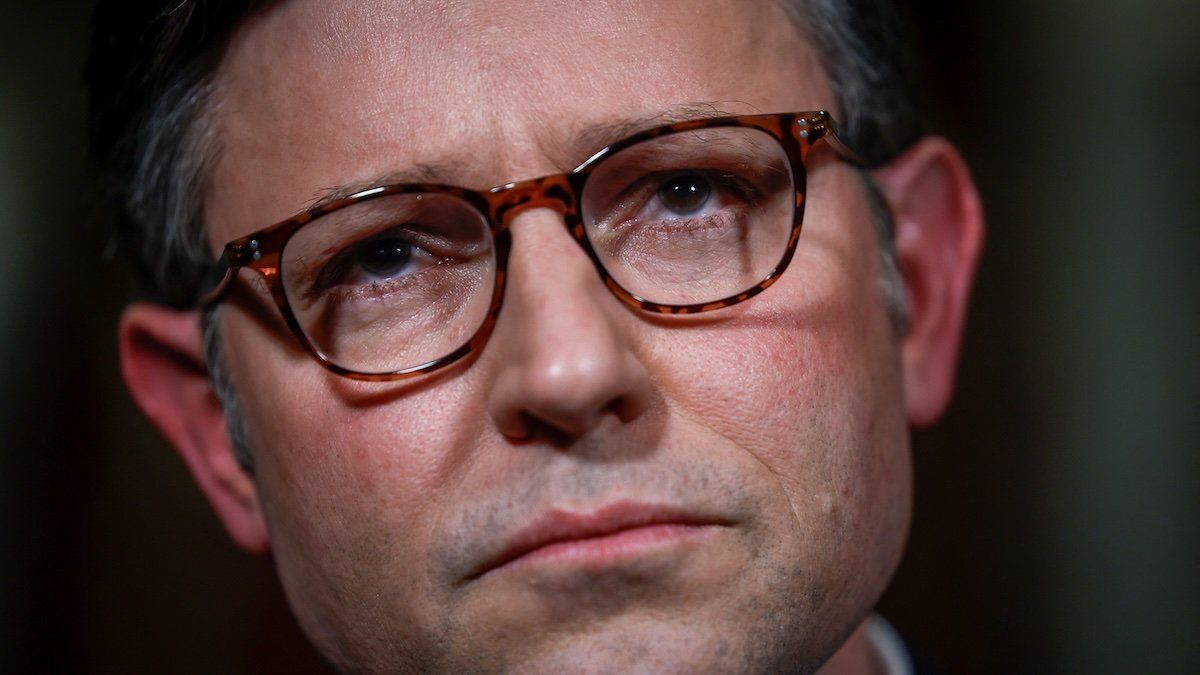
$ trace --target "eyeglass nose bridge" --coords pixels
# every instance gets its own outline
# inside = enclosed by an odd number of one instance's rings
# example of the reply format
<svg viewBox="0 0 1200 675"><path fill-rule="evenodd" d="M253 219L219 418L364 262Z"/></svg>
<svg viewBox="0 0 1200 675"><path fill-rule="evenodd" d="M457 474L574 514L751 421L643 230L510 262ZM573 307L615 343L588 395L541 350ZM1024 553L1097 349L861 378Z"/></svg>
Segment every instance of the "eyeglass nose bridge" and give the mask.
<svg viewBox="0 0 1200 675"><path fill-rule="evenodd" d="M559 214L572 237L589 259L605 286L623 302L633 307L654 311L652 306L620 286L606 269L599 256L588 241L579 206L579 197L586 174L578 172L551 175L503 185L490 190L484 195L489 203L489 215L498 243L497 295L490 316L493 324L499 311L505 283L510 242L508 230L515 217L525 210L532 208L548 208ZM481 333L490 332L490 326Z"/></svg>
<svg viewBox="0 0 1200 675"><path fill-rule="evenodd" d="M508 184L491 189L487 194L490 210L490 218L499 232L510 227L512 221L520 212L530 208L549 208L561 215L576 228L580 228L578 191L569 178L569 174L557 174Z"/></svg>

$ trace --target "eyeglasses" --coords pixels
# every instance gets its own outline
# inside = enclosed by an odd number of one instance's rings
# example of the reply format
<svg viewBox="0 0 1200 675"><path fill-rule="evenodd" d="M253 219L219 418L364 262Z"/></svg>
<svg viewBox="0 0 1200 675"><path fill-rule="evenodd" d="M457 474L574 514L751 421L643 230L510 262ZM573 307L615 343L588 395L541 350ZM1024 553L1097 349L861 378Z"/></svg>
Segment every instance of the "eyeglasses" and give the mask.
<svg viewBox="0 0 1200 675"><path fill-rule="evenodd" d="M776 281L792 259L801 229L806 190L806 157L817 142L824 138L841 158L858 164L858 158L838 140L830 113L821 111L712 118L682 122L646 130L602 149L572 171L478 191L447 185L406 183L373 188L310 209L284 221L229 242L208 276L211 288L199 302L206 307L221 300L242 267L259 272L292 333L317 361L336 374L360 380L383 381L408 378L446 366L483 347L496 323L503 299L513 218L526 208L548 208L560 213L570 234L591 260L605 285L620 301L640 311L671 315L705 312L735 305L760 293Z"/></svg>

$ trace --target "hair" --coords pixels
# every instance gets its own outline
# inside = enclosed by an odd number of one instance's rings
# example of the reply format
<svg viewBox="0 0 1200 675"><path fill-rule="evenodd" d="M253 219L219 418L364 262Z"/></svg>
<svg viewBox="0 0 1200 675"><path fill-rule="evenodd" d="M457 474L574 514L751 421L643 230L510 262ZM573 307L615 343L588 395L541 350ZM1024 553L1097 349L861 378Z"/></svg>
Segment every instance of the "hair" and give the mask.
<svg viewBox="0 0 1200 675"><path fill-rule="evenodd" d="M90 138L93 155L100 168L101 199L120 247L130 259L138 283L151 300L176 307L194 306L212 258L204 239L202 202L221 143L212 120L216 104L214 76L225 46L236 25L274 0L101 0L96 9L90 56L85 74L90 90ZM777 0L817 51L840 111L840 136L871 166L881 165L902 152L921 132L911 81L911 61L904 22L896 6L888 0ZM881 290L893 327L902 335L906 324L904 298L892 241L892 220L884 199L866 171L859 172L872 212L882 258ZM225 411L237 458L248 471L252 468L252 455L246 441L246 427L222 353L213 308L202 316L205 350L211 378Z"/></svg>

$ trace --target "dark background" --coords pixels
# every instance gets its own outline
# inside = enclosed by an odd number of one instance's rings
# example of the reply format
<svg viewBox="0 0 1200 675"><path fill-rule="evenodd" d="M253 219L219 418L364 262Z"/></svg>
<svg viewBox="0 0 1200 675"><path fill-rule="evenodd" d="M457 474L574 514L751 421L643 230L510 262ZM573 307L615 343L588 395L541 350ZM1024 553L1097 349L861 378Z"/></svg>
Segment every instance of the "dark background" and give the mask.
<svg viewBox="0 0 1200 675"><path fill-rule="evenodd" d="M989 216L989 238L968 327L958 397L942 425L916 435L917 510L908 555L880 608L910 639L952 672L1170 673L1200 670L1200 314L1200 158L1196 127L1200 105L1200 4L1191 0L1025 0L943 1L912 7L930 126L959 143L976 173ZM116 373L114 324L133 291L90 210L84 149L85 97L81 84L90 2L1 0L0 5L0 580L0 669L81 672L321 672L290 617L267 560L250 558L229 543L181 464L130 404Z"/></svg>

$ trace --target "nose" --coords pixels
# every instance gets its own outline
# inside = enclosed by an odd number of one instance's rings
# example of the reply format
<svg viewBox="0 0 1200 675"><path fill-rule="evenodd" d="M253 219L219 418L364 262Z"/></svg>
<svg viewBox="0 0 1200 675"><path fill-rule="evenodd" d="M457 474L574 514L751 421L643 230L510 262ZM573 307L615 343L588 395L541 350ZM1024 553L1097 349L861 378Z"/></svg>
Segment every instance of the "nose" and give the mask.
<svg viewBox="0 0 1200 675"><path fill-rule="evenodd" d="M514 440L543 440L559 446L568 445L610 418L629 423L645 411L652 395L649 377L633 346L639 325L604 286L586 254L572 239L559 215L549 209L539 208L520 213L511 223L512 243L503 311L488 346L494 350L496 367L488 409L499 431Z"/></svg>

